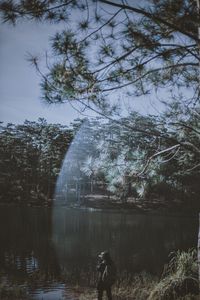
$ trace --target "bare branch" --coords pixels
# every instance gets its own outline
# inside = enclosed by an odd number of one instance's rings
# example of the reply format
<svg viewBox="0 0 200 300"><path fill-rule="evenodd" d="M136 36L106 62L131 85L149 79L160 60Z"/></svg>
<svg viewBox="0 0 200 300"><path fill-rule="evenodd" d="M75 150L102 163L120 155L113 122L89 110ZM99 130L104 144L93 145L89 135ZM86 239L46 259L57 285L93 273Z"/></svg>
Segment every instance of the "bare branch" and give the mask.
<svg viewBox="0 0 200 300"><path fill-rule="evenodd" d="M99 27L88 35L83 39L77 43L82 43L84 42L90 37L99 31L104 27L110 23L121 11L123 9L121 9L117 11L112 17Z"/></svg>
<svg viewBox="0 0 200 300"><path fill-rule="evenodd" d="M141 172L136 174L137 177L139 177L143 174L144 174L148 167L151 161L158 156L159 156L165 153L170 151L170 152L174 150L175 149L180 148L180 144L177 144L173 146L158 152L154 154L150 157L149 158L146 163L144 167Z"/></svg>
<svg viewBox="0 0 200 300"><path fill-rule="evenodd" d="M172 160L178 153L180 149L180 147L178 147L174 154L169 158L161 161L160 163L166 163ZM171 155L171 154L170 152L167 156Z"/></svg>
<svg viewBox="0 0 200 300"><path fill-rule="evenodd" d="M186 124L182 122L171 122L173 123L169 123L169 125L177 125L188 129L197 133L198 134L200 134L200 131L197 130L193 127Z"/></svg>
<svg viewBox="0 0 200 300"><path fill-rule="evenodd" d="M199 166L200 168L200 163L197 164L191 168L184 171L184 173L187 173L192 171L198 168Z"/></svg>
<svg viewBox="0 0 200 300"><path fill-rule="evenodd" d="M181 145L185 147L185 148L189 148L188 147L194 150L196 153L200 154L200 149L196 147L193 143L189 142L181 142Z"/></svg>

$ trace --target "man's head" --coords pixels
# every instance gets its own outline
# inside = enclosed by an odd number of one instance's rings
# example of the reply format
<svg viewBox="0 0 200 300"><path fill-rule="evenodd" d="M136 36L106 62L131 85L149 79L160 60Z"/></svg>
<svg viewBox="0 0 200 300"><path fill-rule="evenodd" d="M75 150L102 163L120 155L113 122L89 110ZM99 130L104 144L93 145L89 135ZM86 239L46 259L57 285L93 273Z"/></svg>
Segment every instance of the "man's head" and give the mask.
<svg viewBox="0 0 200 300"><path fill-rule="evenodd" d="M105 260L110 260L110 258L111 260L110 255L108 251L105 251L101 252L98 256L100 259Z"/></svg>

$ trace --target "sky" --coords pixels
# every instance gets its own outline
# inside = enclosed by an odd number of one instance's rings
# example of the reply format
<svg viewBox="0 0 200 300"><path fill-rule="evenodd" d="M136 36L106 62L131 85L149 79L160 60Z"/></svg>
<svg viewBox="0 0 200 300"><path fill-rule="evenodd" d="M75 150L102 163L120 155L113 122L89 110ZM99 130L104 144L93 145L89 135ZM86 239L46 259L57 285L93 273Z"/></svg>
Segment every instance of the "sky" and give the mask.
<svg viewBox="0 0 200 300"><path fill-rule="evenodd" d="M48 122L55 123L68 124L76 118L83 117L82 113L79 113L68 104L48 105L41 100L40 82L40 78L35 70L26 59L28 53L39 56L43 61L45 58L45 51L50 50L49 41L56 31L59 30L61 25L49 24L41 24L34 22L25 22L17 23L17 26L13 26L9 24L1 24L0 31L0 121L7 123L9 122L18 124L24 122L24 120L36 121L40 117L45 118ZM135 109L145 114L152 113L157 113L158 105L153 105L151 101L147 104L146 100L134 99ZM90 111L86 114L93 115ZM130 110L127 103L127 110Z"/></svg>
<svg viewBox="0 0 200 300"><path fill-rule="evenodd" d="M56 30L56 25L29 23L28 22L19 24L15 27L7 24L1 24L0 31L0 121L16 123L23 123L25 119L33 121L38 119L40 116L46 118L48 122L55 123L67 124L77 117L81 117L81 114L75 111L69 104L57 105L46 105L41 99L40 82L40 78L34 69L26 59L28 53L36 54L43 57L45 52L49 47L49 40Z"/></svg>

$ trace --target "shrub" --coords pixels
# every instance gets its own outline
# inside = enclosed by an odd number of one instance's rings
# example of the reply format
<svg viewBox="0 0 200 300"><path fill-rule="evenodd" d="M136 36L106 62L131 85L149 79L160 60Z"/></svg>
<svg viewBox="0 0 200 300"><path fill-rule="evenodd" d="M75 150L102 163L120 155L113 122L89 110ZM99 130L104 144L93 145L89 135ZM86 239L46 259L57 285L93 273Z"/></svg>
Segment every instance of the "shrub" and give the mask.
<svg viewBox="0 0 200 300"><path fill-rule="evenodd" d="M173 253L173 257L171 258L170 262L165 269L162 279L156 284L149 297L148 300L170 300L177 299L181 297L186 297L186 295L198 295L199 291L198 276L198 271L197 254L196 250L192 249L187 252L182 252L178 251L175 253Z"/></svg>

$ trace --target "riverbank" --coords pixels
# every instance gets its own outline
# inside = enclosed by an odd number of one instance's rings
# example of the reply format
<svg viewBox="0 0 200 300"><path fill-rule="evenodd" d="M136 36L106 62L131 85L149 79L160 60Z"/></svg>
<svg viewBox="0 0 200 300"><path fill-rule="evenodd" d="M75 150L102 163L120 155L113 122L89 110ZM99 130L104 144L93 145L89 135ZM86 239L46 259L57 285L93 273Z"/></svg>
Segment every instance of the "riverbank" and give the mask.
<svg viewBox="0 0 200 300"><path fill-rule="evenodd" d="M71 208L80 208L84 209L86 208L90 209L113 210L128 211L137 213L170 214L182 214L186 215L190 214L192 215L197 214L200 210L199 204L194 206L189 203L187 204L183 201L176 199L172 200L168 200L160 198L149 199L129 197L124 201L118 199L115 195L95 194L88 194L80 198L79 201L74 198L64 199L58 199L48 198L43 195L43 197L38 197L32 195L27 199L15 201L7 201L7 199L1 199L0 205L17 206L42 207L64 206Z"/></svg>
<svg viewBox="0 0 200 300"><path fill-rule="evenodd" d="M198 215L199 209L195 207L185 206L182 202L177 200L169 201L163 201L163 199L149 199L133 198L129 197L126 202L121 201L114 196L101 195L97 194L88 194L79 202L75 203L66 201L58 201L54 200L53 205L58 205L74 208L88 209L103 210L122 211L140 214L144 214L167 215L182 215L191 216Z"/></svg>
<svg viewBox="0 0 200 300"><path fill-rule="evenodd" d="M156 277L144 272L131 276L131 274L118 274L118 279L113 288L113 300L191 300L195 300L199 299L198 265L197 260L197 251L192 249L187 252L176 251L172 257L168 265L164 266L163 273L160 278ZM91 273L91 278L87 278L87 285L81 285L73 283L69 284L69 281L63 273L63 279L62 283L63 289L62 297L58 298L55 291L55 299L70 300L97 300L97 295L95 287L95 277ZM34 299L29 292L30 288L28 281L22 285L18 285L15 283L8 280L5 275L1 276L0 293L0 300L29 300ZM39 273L35 279L35 284L41 280ZM49 299L45 295L43 292L44 299ZM60 290L58 291L61 295Z"/></svg>
<svg viewBox="0 0 200 300"><path fill-rule="evenodd" d="M121 277L118 281L113 288L113 299L116 300L179 300L177 299L186 300L195 300L199 299L198 265L197 260L197 254L196 250L190 250L187 252L183 252L177 251L170 260L169 264L165 266L161 278L154 277L147 273L142 273L137 275L132 278L128 277ZM92 300L96 299L96 293L91 290L87 290L80 296L79 300Z"/></svg>

